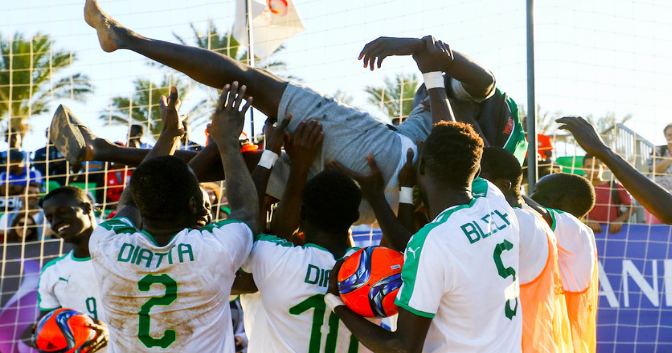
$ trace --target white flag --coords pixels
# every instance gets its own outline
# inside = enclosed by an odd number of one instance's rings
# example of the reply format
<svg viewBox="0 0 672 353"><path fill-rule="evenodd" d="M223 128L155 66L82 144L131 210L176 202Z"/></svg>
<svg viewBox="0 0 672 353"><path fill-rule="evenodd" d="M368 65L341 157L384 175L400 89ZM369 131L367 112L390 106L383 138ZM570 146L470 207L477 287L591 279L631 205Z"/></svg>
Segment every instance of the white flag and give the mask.
<svg viewBox="0 0 672 353"><path fill-rule="evenodd" d="M305 30L292 0L250 0L250 11L252 22L252 31L253 49L254 55L262 60L266 60L284 41ZM236 19L234 24L233 35L236 40L243 46L247 46L248 42L246 4L248 0L237 0L236 7Z"/></svg>

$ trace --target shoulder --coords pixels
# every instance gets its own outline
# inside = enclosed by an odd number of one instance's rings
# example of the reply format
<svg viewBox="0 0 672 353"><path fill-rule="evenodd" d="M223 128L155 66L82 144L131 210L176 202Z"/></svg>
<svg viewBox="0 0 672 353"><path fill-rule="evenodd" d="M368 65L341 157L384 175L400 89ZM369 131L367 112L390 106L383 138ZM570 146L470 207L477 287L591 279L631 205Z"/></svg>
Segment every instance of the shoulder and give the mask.
<svg viewBox="0 0 672 353"><path fill-rule="evenodd" d="M42 269L42 274L49 272L54 270L54 265L58 264L59 263L66 259L70 256L70 252L67 253L48 262Z"/></svg>
<svg viewBox="0 0 672 353"><path fill-rule="evenodd" d="M137 229L130 219L123 217L118 218L114 218L110 220L100 223L99 227L107 231L115 232L113 233L117 234L121 234L136 233Z"/></svg>
<svg viewBox="0 0 672 353"><path fill-rule="evenodd" d="M230 232L242 232L246 234L251 234L252 232L250 228L243 222L236 220L230 219L225 220L210 224L205 226L198 229L198 231L202 233L205 232L214 233L216 230Z"/></svg>
<svg viewBox="0 0 672 353"><path fill-rule="evenodd" d="M260 244L266 244L276 246L291 248L296 247L294 244L284 239L280 238L276 236L265 234L259 234L254 237L254 241L255 245Z"/></svg>

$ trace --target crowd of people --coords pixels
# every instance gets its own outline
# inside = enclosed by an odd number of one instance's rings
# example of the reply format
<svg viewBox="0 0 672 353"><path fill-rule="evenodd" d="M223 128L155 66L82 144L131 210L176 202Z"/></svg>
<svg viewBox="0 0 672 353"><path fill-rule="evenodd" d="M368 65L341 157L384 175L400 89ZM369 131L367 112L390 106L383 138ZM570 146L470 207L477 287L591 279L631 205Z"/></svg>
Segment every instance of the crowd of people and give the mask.
<svg viewBox="0 0 672 353"><path fill-rule="evenodd" d="M58 107L48 133L52 145L37 151L29 169L26 154L15 148L5 155L7 171L2 177L5 196L17 197L17 214L0 217L7 241L56 237L72 245L72 251L44 266L38 287L41 316L63 306L90 314L97 337L87 344L93 351L202 352L436 352L459 351L526 352L596 352L596 319L599 282L595 232L617 233L634 212L631 196L662 222L672 224L672 195L636 170L604 144L593 127L582 118L568 117L557 120L587 152L582 161L586 177L563 173L547 174L523 193L523 162L528 147L515 102L496 86L492 72L437 38L379 38L366 45L359 56L366 68L380 68L386 56L412 56L425 81L416 93L412 115L395 125L386 125L304 85L284 80L211 51L146 38L122 26L101 10L96 0L86 0L85 20L96 30L103 51L131 50L223 91L208 127L209 143L202 147L188 140L188 127L177 112L178 92L174 86L160 102L163 129L154 146L142 145L142 126L132 127L126 145L100 139L66 107ZM387 328L350 310L339 297L336 276L344 258L355 250L350 231L353 225L375 223L383 230L381 244L404 253L402 285L395 300L400 312ZM44 177L63 178L65 161L78 168L101 163L102 193L90 195L73 185L55 187L40 201ZM240 140L246 113L252 105L268 116L263 149ZM96 216L98 201L115 207L112 215ZM34 326L25 330L24 343L34 345ZM654 162L655 171L672 168L668 159ZM620 182L611 182L602 176L606 165ZM313 269L323 274L319 281L308 280ZM71 184L78 180L76 175L59 182ZM542 158L552 159L552 151L546 148Z"/></svg>

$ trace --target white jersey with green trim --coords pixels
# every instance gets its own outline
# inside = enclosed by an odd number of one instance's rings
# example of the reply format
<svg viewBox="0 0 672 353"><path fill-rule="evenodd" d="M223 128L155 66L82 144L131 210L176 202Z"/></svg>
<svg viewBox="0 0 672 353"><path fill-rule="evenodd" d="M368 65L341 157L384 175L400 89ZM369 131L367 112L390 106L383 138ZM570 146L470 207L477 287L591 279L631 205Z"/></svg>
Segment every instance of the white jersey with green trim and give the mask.
<svg viewBox="0 0 672 353"><path fill-rule="evenodd" d="M519 288L518 277L519 267L519 225L513 211L498 188L483 179L474 182L473 190L480 194L469 203L446 209L411 238L405 252L405 262L402 271L403 284L395 302L401 307L417 315L433 319L425 340L423 352L521 352L522 316L518 298Z"/></svg>
<svg viewBox="0 0 672 353"><path fill-rule="evenodd" d="M75 258L73 250L64 255L47 263L42 270L38 284L38 306L41 311L50 311L60 308L75 309L101 321L105 321L104 311L95 274L92 265L91 258Z"/></svg>
<svg viewBox="0 0 672 353"><path fill-rule="evenodd" d="M321 353L349 353L362 352L361 345L337 316L327 308L324 299L328 285L330 272L336 262L333 255L324 248L310 243L300 247L277 237L268 235L258 235L255 240L250 256L241 268L245 272L252 274L259 293L252 295L243 295L242 303L245 315L245 326L249 341L248 353L274 352ZM351 249L348 254L355 252Z"/></svg>
<svg viewBox="0 0 672 353"><path fill-rule="evenodd" d="M166 246L158 246L152 236L144 231L138 231L127 218L118 218L100 224L90 238L89 246L105 309L110 333L109 352L234 352L234 341L229 303L229 296L236 272L245 260L251 249L253 238L252 231L244 223L231 220L218 222L197 230L185 229L176 234Z"/></svg>

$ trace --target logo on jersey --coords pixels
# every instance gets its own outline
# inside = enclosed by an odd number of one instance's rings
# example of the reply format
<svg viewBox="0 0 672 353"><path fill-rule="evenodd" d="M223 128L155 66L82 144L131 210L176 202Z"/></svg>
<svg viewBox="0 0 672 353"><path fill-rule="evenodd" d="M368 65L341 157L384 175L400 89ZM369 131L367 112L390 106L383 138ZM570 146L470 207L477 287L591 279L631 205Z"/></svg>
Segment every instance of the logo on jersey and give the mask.
<svg viewBox="0 0 672 353"><path fill-rule="evenodd" d="M64 281L69 284L69 278L72 276L70 276L66 279L62 277L59 277L59 281Z"/></svg>
<svg viewBox="0 0 672 353"><path fill-rule="evenodd" d="M407 252L412 253L414 257L415 259L416 257L416 251L420 249L422 247L418 247L415 249L408 247L407 250Z"/></svg>

